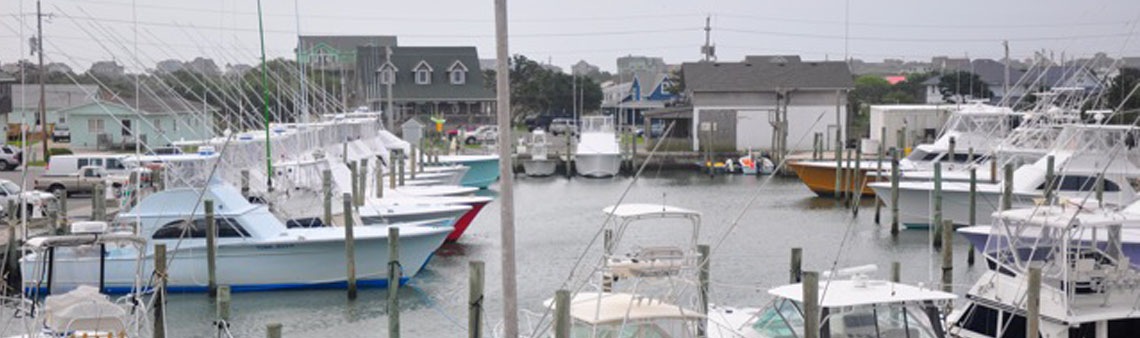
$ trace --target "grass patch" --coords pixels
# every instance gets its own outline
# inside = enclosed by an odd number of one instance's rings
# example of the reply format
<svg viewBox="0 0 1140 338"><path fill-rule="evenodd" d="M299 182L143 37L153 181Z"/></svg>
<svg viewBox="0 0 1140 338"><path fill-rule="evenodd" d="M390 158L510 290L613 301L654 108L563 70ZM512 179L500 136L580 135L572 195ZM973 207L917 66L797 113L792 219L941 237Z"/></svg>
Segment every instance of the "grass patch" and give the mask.
<svg viewBox="0 0 1140 338"><path fill-rule="evenodd" d="M46 165L46 161L38 160L40 161L33 161L25 163L25 166L30 167L45 167Z"/></svg>

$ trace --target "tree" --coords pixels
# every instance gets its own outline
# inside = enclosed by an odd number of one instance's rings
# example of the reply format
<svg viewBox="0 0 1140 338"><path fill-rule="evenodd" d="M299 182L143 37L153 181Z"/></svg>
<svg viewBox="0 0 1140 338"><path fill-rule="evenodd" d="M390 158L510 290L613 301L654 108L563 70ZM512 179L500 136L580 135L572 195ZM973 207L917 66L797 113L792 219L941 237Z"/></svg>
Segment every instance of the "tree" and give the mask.
<svg viewBox="0 0 1140 338"><path fill-rule="evenodd" d="M684 75L683 71L679 68L669 71L669 82L665 89L669 93L679 98L683 98L686 94L686 89Z"/></svg>
<svg viewBox="0 0 1140 338"><path fill-rule="evenodd" d="M1108 108L1116 110L1121 113L1115 114L1115 121L1119 123L1135 124L1137 114L1140 114L1140 92L1132 93L1140 83L1140 69L1134 68L1121 68L1118 75L1113 79L1106 96Z"/></svg>
<svg viewBox="0 0 1140 338"><path fill-rule="evenodd" d="M589 77L578 77L575 85L575 77L564 73L552 71L543 67L537 62L529 59L522 55L515 55L511 61L510 68L511 96L513 119L518 121L529 115L548 113L570 114L574 106L574 88L581 92L582 111L596 110L600 108L602 97L602 92L599 84ZM495 70L485 70L484 74L488 88L495 92Z"/></svg>
<svg viewBox="0 0 1140 338"><path fill-rule="evenodd" d="M985 82L976 74L965 71L958 71L942 75L938 87L944 99L953 102L961 102L969 98L989 98L993 96L993 92L989 90L989 85Z"/></svg>

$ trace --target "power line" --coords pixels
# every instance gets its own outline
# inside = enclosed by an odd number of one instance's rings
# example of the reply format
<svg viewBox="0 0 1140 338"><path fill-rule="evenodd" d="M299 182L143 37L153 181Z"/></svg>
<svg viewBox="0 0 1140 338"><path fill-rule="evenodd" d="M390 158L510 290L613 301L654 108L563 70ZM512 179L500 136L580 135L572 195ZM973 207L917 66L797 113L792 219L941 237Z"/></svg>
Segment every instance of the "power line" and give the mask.
<svg viewBox="0 0 1140 338"><path fill-rule="evenodd" d="M1000 42L1004 40L1017 41L1052 41L1086 39L1123 38L1130 37L1131 33L1090 34L1084 35L1052 36L1021 37L1005 38L939 38L923 37L919 38L897 37L857 36L845 37L841 35L833 35L810 33L803 33L772 31L719 27L718 30L726 32L759 35L783 36L792 37L837 40L847 39L865 41L898 42L915 42L932 43L955 42Z"/></svg>
<svg viewBox="0 0 1140 338"><path fill-rule="evenodd" d="M1051 22L1047 24L947 24L880 22L864 22L852 21L848 24L852 26L911 28L922 28L985 29L1039 28L1070 28L1076 26L1119 26L1131 24L1133 20L1115 21L1075 22ZM714 15L725 18L744 19L753 21L780 22L832 25L838 26L846 24L842 21L779 17L772 17L730 13L715 13Z"/></svg>

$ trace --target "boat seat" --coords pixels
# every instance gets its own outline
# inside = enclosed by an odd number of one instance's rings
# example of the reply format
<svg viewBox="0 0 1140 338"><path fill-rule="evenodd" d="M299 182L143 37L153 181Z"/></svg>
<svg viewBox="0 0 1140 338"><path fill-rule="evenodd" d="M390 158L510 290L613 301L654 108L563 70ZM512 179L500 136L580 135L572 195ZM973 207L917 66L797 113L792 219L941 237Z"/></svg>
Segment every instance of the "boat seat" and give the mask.
<svg viewBox="0 0 1140 338"><path fill-rule="evenodd" d="M624 256L607 259L607 267L613 276L622 278L635 277L659 277L676 275L685 267L693 264L688 264L688 259L683 250L677 247L645 247Z"/></svg>

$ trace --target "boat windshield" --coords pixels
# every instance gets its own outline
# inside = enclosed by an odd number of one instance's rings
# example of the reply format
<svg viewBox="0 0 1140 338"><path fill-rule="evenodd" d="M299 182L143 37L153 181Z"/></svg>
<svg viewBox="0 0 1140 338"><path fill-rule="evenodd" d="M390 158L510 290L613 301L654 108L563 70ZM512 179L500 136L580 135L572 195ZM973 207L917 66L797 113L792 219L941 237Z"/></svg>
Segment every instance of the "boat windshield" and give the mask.
<svg viewBox="0 0 1140 338"><path fill-rule="evenodd" d="M20 186L10 181L5 181L1 183L0 184L5 191L9 194L16 195L14 194L19 194L23 191L22 190Z"/></svg>
<svg viewBox="0 0 1140 338"><path fill-rule="evenodd" d="M884 305L839 309L830 309L831 313L825 319L824 323L833 337L891 337L936 338L924 312L916 306ZM751 327L763 336L772 338L785 337L803 337L804 325L799 303L788 300L780 300L760 313Z"/></svg>
<svg viewBox="0 0 1140 338"><path fill-rule="evenodd" d="M614 132L614 123L612 117L600 116L582 117L582 132Z"/></svg>
<svg viewBox="0 0 1140 338"><path fill-rule="evenodd" d="M942 154L938 152L928 152L919 148L915 148L906 158L908 160L912 162L929 162L933 161Z"/></svg>

